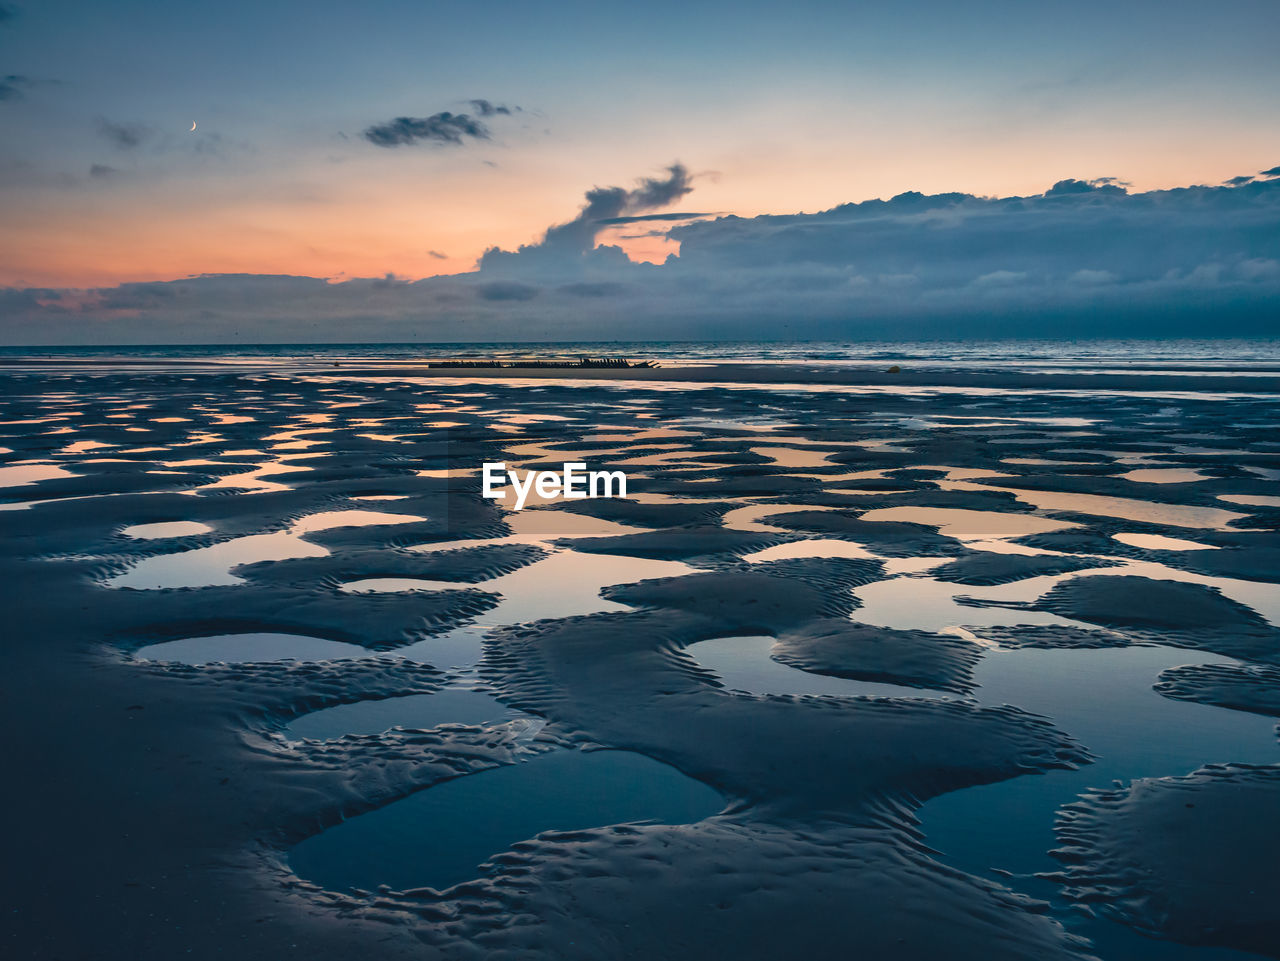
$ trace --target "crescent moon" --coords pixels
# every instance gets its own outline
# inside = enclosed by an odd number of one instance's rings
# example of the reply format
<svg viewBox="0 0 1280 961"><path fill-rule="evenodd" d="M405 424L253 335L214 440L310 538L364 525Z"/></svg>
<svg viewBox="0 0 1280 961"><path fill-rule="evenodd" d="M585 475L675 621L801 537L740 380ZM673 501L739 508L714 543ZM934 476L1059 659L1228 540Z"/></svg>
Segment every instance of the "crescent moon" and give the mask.
<svg viewBox="0 0 1280 961"><path fill-rule="evenodd" d="M197 123L193 121L192 125L189 132L196 130L197 126Z"/></svg>

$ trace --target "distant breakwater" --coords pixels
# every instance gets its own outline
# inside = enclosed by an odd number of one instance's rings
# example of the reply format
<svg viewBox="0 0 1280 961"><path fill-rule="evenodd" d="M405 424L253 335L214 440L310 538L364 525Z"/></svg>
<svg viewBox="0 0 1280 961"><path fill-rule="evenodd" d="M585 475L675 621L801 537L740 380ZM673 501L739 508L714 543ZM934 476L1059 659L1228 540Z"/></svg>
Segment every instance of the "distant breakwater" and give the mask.
<svg viewBox="0 0 1280 961"><path fill-rule="evenodd" d="M433 368L464 368L468 369L481 368L485 369L504 368L653 368L659 366L652 361L633 361L623 358L593 358L583 357L576 360L513 360L509 361L489 360L454 360L429 362L427 366Z"/></svg>

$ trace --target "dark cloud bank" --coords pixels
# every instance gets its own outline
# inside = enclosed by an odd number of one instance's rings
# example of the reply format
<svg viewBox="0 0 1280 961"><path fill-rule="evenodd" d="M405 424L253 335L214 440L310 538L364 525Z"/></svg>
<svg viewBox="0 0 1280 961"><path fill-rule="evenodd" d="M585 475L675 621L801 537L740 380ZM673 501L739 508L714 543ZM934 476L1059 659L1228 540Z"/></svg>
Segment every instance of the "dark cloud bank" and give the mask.
<svg viewBox="0 0 1280 961"><path fill-rule="evenodd" d="M21 99L24 95L24 90L32 84L29 77L17 74L0 75L0 102Z"/></svg>
<svg viewBox="0 0 1280 961"><path fill-rule="evenodd" d="M140 147L153 136L154 131L142 124L129 122L122 123L99 119L98 135L116 149L127 151L135 150Z"/></svg>
<svg viewBox="0 0 1280 961"><path fill-rule="evenodd" d="M482 99L467 100L475 115L445 111L426 117L399 117L387 122L370 126L363 131L364 138L376 146L387 148L425 144L461 146L468 141L492 139L489 126L480 119L511 115L521 111L521 107L512 107Z"/></svg>
<svg viewBox="0 0 1280 961"><path fill-rule="evenodd" d="M652 223L682 246L664 265L633 264L618 247L599 243L611 225L645 217L691 193L686 169L677 164L631 188L593 188L576 217L547 229L541 240L513 251L488 250L474 272L410 282L391 277L332 283L311 277L218 275L84 291L6 289L0 292L0 339L17 344L625 339L900 338L995 336L1215 336L1280 334L1280 179L1275 168L1231 185L1129 193L1113 179L1060 182L1039 196L998 198L908 192L888 200L846 204L819 213Z"/></svg>

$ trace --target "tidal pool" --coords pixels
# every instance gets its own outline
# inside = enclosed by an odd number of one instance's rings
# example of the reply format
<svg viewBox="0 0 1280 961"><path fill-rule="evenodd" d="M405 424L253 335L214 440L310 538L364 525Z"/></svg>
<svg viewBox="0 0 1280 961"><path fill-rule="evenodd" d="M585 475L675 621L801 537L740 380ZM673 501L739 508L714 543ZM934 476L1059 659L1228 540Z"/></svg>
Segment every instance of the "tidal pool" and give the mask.
<svg viewBox="0 0 1280 961"><path fill-rule="evenodd" d="M526 623L547 617L565 617L596 612L630 610L626 605L604 599L599 594L604 587L652 578L679 576L693 572L693 568L681 562L603 554L588 554L565 549L553 549L550 554L534 563L495 578L475 583L436 582L416 579L371 579L346 585L362 584L361 590L395 590L472 588L502 595L498 607L483 615L484 622L493 626ZM518 535L486 542L460 542L413 549L426 552L464 544L475 547L482 543L534 543L550 546L536 536Z"/></svg>
<svg viewBox="0 0 1280 961"><path fill-rule="evenodd" d="M418 591L464 590L478 588L478 585L464 582L451 582L402 577L386 577L384 578L370 578L344 583L340 589L349 593L372 593Z"/></svg>
<svg viewBox="0 0 1280 961"><path fill-rule="evenodd" d="M762 522L763 518L798 512L808 512L816 510L834 510L835 508L819 506L752 503L729 510L721 518L722 525L727 528L756 533L791 533L789 530Z"/></svg>
<svg viewBox="0 0 1280 961"><path fill-rule="evenodd" d="M600 592L605 586L691 573L694 568L679 562L619 556L586 554L557 548L551 554L530 565L499 577L477 583L441 582L410 578L381 578L350 582L342 586L344 590L361 593L424 590L475 589L501 595L497 606L483 614L478 621L393 651L393 655L429 663L441 669L471 667L480 659L485 634L497 627L531 622L543 618L564 617L597 612L630 610L629 606L602 598ZM540 543L536 539L519 535L489 543L517 542Z"/></svg>
<svg viewBox="0 0 1280 961"><path fill-rule="evenodd" d="M1113 539L1121 543L1149 550L1207 550L1214 549L1214 545L1205 544L1180 538L1175 538L1164 535L1129 532L1122 532L1111 535Z"/></svg>
<svg viewBox="0 0 1280 961"><path fill-rule="evenodd" d="M743 556L743 560L755 563L794 558L840 558L871 559L878 556L855 544L847 541L822 539L811 539L779 544Z"/></svg>
<svg viewBox="0 0 1280 961"><path fill-rule="evenodd" d="M214 529L205 524L192 521L173 521L132 525L121 530L121 534L130 537L140 539L159 539L210 533Z"/></svg>
<svg viewBox="0 0 1280 961"><path fill-rule="evenodd" d="M46 480L76 476L73 472L56 465L46 464L21 464L9 466L0 466L0 488L32 485Z"/></svg>
<svg viewBox="0 0 1280 961"><path fill-rule="evenodd" d="M854 620L882 627L938 632L966 626L986 626L1020 624L1063 625L1082 626L1077 622L1043 611L1012 610L999 607L969 607L956 602L956 597L963 596L1009 600L1033 600L1059 580L1061 576L1038 577L996 587L978 587L942 582L930 577L907 574L857 587L853 592L862 604L853 614ZM903 565L894 570L911 570L911 566ZM918 559L903 559L913 565ZM933 562L927 566L936 566L934 559L923 559Z"/></svg>
<svg viewBox="0 0 1280 961"><path fill-rule="evenodd" d="M519 763L449 780L369 813L345 821L296 845L289 853L289 864L299 876L333 890L357 888L372 890L382 883L399 890L421 887L443 889L483 875L482 863L516 843L546 831L568 831L631 822L690 823L722 811L725 801L716 791L668 766L637 753L610 750L597 752L555 751Z"/></svg>
<svg viewBox="0 0 1280 961"><path fill-rule="evenodd" d="M1270 508L1280 507L1280 496L1268 495L1253 495L1223 494L1218 496L1218 500L1239 505Z"/></svg>
<svg viewBox="0 0 1280 961"><path fill-rule="evenodd" d="M260 633L227 634L185 638L148 645L137 650L134 656L139 659L176 662L193 665L217 662L242 663L291 659L300 660L322 660L355 658L371 656L371 652L358 645L302 635L264 632Z"/></svg>
<svg viewBox="0 0 1280 961"><path fill-rule="evenodd" d="M771 653L775 640L768 636L738 636L703 641L687 646L686 653L718 676L727 689L757 694L952 698L956 695L934 690L925 690L893 684L863 681L814 673L792 667L772 659Z"/></svg>
<svg viewBox="0 0 1280 961"><path fill-rule="evenodd" d="M1216 508L1164 503L1086 493L997 488L993 486L987 489L1007 490L1020 500L1043 510L1066 512L1104 517L1113 517L1154 524L1193 529L1228 530L1233 521L1239 520L1248 515Z"/></svg>
<svg viewBox="0 0 1280 961"><path fill-rule="evenodd" d="M1079 526L1072 522L1057 520L1026 513L909 506L872 509L860 516L865 521L903 522L935 527L942 535L964 540L984 540L990 538L1017 537L1049 532Z"/></svg>
<svg viewBox="0 0 1280 961"><path fill-rule="evenodd" d="M465 688L446 688L435 693L359 701L355 703L339 705L302 715L288 725L283 732L289 738L331 739L350 734L377 734L398 726L407 729L429 729L441 724L457 724L478 725L503 722L530 715L507 707L489 695Z"/></svg>
<svg viewBox="0 0 1280 961"><path fill-rule="evenodd" d="M391 525L424 521L425 518L415 515L374 511L358 509L321 512L307 515L294 522L290 529L293 534L311 533L346 527Z"/></svg>
<svg viewBox="0 0 1280 961"><path fill-rule="evenodd" d="M1146 939L1111 921L1086 916L1067 907L1057 896L1057 885L1032 875L1061 867L1047 852L1058 846L1052 830L1056 810L1090 788L1137 778L1186 774L1206 763L1230 761L1265 764L1280 763L1273 718L1162 697L1151 688L1161 670L1179 665L1232 663L1231 658L1163 647L1136 647L1120 649L1066 650L993 650L976 666L977 698L985 704L1011 704L1050 718L1055 725L1078 739L1097 757L1094 763L1073 771L1053 771L949 793L926 803L919 813L927 844L941 852L945 863L980 876L1000 873L996 880L1054 904L1054 914L1072 931L1093 939L1102 957L1149 960L1253 958L1238 952L1193 949Z"/></svg>
<svg viewBox="0 0 1280 961"><path fill-rule="evenodd" d="M231 573L232 568L251 563L328 555L327 549L303 540L289 530L270 533L244 536L208 546L171 554L162 554L144 558L128 570L108 580L106 585L113 588L131 588L141 590L228 585L242 583L243 579Z"/></svg>
<svg viewBox="0 0 1280 961"><path fill-rule="evenodd" d="M433 636L390 652L381 652L376 656L402 657L431 665L442 670L466 670L474 667L481 657L485 634L494 626L486 620L484 623L470 624L442 634Z"/></svg>
<svg viewBox="0 0 1280 961"><path fill-rule="evenodd" d="M1151 468L1147 469L1135 469L1118 476L1137 482L1163 484L1172 483L1190 483L1208 479L1207 475L1196 469L1184 468Z"/></svg>
<svg viewBox="0 0 1280 961"><path fill-rule="evenodd" d="M835 466L828 458L838 452L829 450L810 450L785 447L772 447L758 446L749 448L752 453L770 459L773 464L777 466L802 469Z"/></svg>
<svg viewBox="0 0 1280 961"><path fill-rule="evenodd" d="M287 530L244 536L201 548L144 558L128 570L108 580L106 585L113 588L154 589L215 586L243 583L244 579L231 573L235 567L257 562L324 556L330 553L327 549L303 539L301 535L343 527L387 525L422 521L420 516L359 510L312 513L297 520Z"/></svg>
<svg viewBox="0 0 1280 961"><path fill-rule="evenodd" d="M304 472L311 470L311 466L283 463L286 455L282 455L279 461L272 461L255 466L246 471L224 476L217 480L201 486L196 490L241 489L251 492L261 492L287 490L289 485L264 479L270 475ZM317 455L294 455L294 459Z"/></svg>

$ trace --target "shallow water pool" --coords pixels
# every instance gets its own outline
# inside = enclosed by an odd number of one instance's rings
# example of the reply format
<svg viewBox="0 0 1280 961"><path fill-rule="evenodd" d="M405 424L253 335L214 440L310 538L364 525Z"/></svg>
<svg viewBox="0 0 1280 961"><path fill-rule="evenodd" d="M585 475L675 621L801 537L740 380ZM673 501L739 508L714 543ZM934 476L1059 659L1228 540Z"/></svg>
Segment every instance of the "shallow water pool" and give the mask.
<svg viewBox="0 0 1280 961"><path fill-rule="evenodd" d="M295 521L287 530L243 536L201 548L144 558L128 570L106 581L109 587L147 590L231 585L242 583L244 579L230 572L235 568L252 563L325 556L330 553L327 549L304 539L302 535L346 527L394 525L422 521L420 516L359 510L346 510L310 514Z"/></svg>
<svg viewBox="0 0 1280 961"><path fill-rule="evenodd" d="M457 724L478 725L503 722L530 715L507 707L491 696L465 688L447 688L435 693L363 701L335 706L302 715L288 725L283 732L289 738L331 739L350 734L378 734L395 727L410 729L428 729L441 724Z"/></svg>
<svg viewBox="0 0 1280 961"><path fill-rule="evenodd" d="M210 532L214 529L205 524L192 521L173 521L132 525L121 530L121 534L130 537L140 539L157 539L196 535Z"/></svg>
<svg viewBox="0 0 1280 961"><path fill-rule="evenodd" d="M1061 902L1056 884L1031 875L1061 868L1046 852L1058 846L1052 830L1056 810L1090 788L1142 777L1182 775L1210 762L1279 763L1280 755L1272 718L1167 698L1151 689L1161 670L1185 664L1233 663L1228 657L1162 647L1137 647L1120 649L1068 650L996 650L984 658L975 671L979 700L986 704L1008 703L1050 718L1055 725L1080 740L1097 758L1077 771L1051 771L949 793L926 803L919 813L926 843L942 852L944 862L970 873L991 878L993 870L1015 874L994 878L1028 894L1053 902L1055 915L1071 930L1094 940L1104 958L1169 961L1182 958L1219 959L1254 957L1237 952L1187 948L1142 937L1112 921L1088 917Z"/></svg>
<svg viewBox="0 0 1280 961"><path fill-rule="evenodd" d="M796 668L772 659L771 652L776 641L768 636L739 636L696 642L685 649L687 654L715 673L727 689L757 694L794 695L811 695L952 698L953 694L886 683L863 681L814 673Z"/></svg>
<svg viewBox="0 0 1280 961"><path fill-rule="evenodd" d="M722 811L724 799L714 790L666 765L634 752L612 750L595 752L557 751L522 762L450 780L366 814L349 819L296 845L289 854L289 864L299 876L333 890L355 888L372 889L383 883L399 890L425 886L442 889L483 875L480 864L514 844L545 831L575 830L636 821L686 823L701 820Z"/></svg>
<svg viewBox="0 0 1280 961"><path fill-rule="evenodd" d="M279 633L243 633L184 638L145 646L134 652L137 659L174 662L195 665L217 662L243 663L292 659L299 660L324 660L369 657L371 652L358 645L302 635Z"/></svg>

